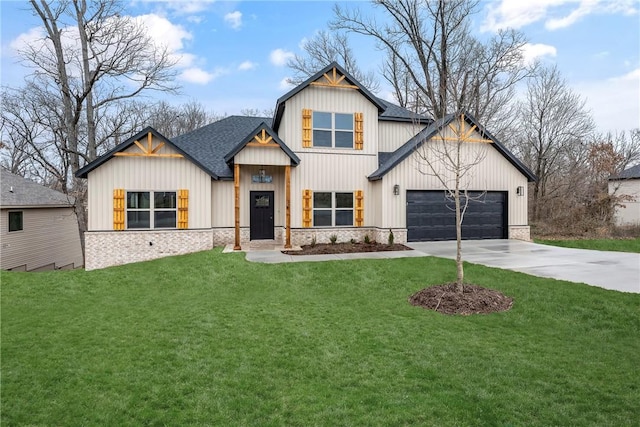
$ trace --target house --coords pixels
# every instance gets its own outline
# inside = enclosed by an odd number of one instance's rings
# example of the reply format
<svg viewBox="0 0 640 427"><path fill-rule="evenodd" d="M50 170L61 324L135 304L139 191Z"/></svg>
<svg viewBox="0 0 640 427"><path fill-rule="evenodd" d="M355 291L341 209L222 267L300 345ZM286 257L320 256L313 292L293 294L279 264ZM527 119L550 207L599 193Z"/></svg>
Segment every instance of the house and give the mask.
<svg viewBox="0 0 640 427"><path fill-rule="evenodd" d="M4 270L25 271L35 271L78 268L84 265L77 220L71 201L67 195L43 186L0 168L0 230L0 268Z"/></svg>
<svg viewBox="0 0 640 427"><path fill-rule="evenodd" d="M529 239L526 186L534 177L531 172L471 116L463 112L433 121L375 97L337 63L332 63L277 100L274 118L231 116L170 140L148 127L78 171L77 176L88 179L89 231L85 234L87 269L209 249L216 245L231 244L238 250L252 240L274 240L288 247L316 242L327 242L333 234L341 241L370 239L385 242L392 230L396 242L455 239L454 215L438 178L419 171L415 153L437 139L450 140L454 133L469 140L463 147L465 156L482 146L486 152L483 160L467 178L467 188L474 191L464 224L464 238L508 238Z"/></svg>
<svg viewBox="0 0 640 427"><path fill-rule="evenodd" d="M625 170L618 175L610 177L608 182L609 194L621 197L621 201L615 208L614 220L616 225L621 226L627 226L640 225L640 164Z"/></svg>

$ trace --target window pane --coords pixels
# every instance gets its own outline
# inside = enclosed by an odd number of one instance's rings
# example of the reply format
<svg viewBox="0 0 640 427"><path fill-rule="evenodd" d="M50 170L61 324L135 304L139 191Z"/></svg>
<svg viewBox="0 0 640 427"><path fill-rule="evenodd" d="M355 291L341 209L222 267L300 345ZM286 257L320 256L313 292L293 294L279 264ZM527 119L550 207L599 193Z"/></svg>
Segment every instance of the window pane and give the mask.
<svg viewBox="0 0 640 427"><path fill-rule="evenodd" d="M331 211L329 210L314 210L314 216L313 225L317 227L318 226L331 226Z"/></svg>
<svg viewBox="0 0 640 427"><path fill-rule="evenodd" d="M353 193L336 193L336 208L353 208Z"/></svg>
<svg viewBox="0 0 640 427"><path fill-rule="evenodd" d="M154 211L154 228L176 228L176 211Z"/></svg>
<svg viewBox="0 0 640 427"><path fill-rule="evenodd" d="M331 138L331 131L327 131L313 130L313 146L318 147L332 147Z"/></svg>
<svg viewBox="0 0 640 427"><path fill-rule="evenodd" d="M24 230L23 229L23 212L9 212L9 217L8 215L9 223L9 232L18 231Z"/></svg>
<svg viewBox="0 0 640 427"><path fill-rule="evenodd" d="M353 225L353 210L336 210L336 226L349 226Z"/></svg>
<svg viewBox="0 0 640 427"><path fill-rule="evenodd" d="M348 130L353 130L353 125L354 121L353 118L353 114L344 114L336 113L335 116L335 129Z"/></svg>
<svg viewBox="0 0 640 427"><path fill-rule="evenodd" d="M147 211L127 211L127 228L133 229L138 228L150 228L150 213Z"/></svg>
<svg viewBox="0 0 640 427"><path fill-rule="evenodd" d="M337 131L335 133L335 147L342 148L353 148L353 132Z"/></svg>
<svg viewBox="0 0 640 427"><path fill-rule="evenodd" d="M150 192L127 192L127 208L134 209L150 209Z"/></svg>
<svg viewBox="0 0 640 427"><path fill-rule="evenodd" d="M314 209L317 208L330 208L332 207L331 198L331 193L325 192L317 192L315 193L314 194L314 206L313 204Z"/></svg>
<svg viewBox="0 0 640 427"><path fill-rule="evenodd" d="M331 113L321 112L313 112L313 128L315 129L319 128L326 129L332 129L331 118Z"/></svg>
<svg viewBox="0 0 640 427"><path fill-rule="evenodd" d="M156 209L161 208L176 208L176 192L154 192L154 206Z"/></svg>

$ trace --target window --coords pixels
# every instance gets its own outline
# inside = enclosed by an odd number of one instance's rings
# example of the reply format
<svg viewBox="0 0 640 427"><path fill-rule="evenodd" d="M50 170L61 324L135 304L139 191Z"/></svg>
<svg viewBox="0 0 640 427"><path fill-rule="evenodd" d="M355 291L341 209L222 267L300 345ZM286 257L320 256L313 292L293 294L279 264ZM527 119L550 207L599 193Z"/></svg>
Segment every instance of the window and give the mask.
<svg viewBox="0 0 640 427"><path fill-rule="evenodd" d="M330 226L352 226L353 222L354 202L353 193L329 192L315 192L313 195L313 224L315 227Z"/></svg>
<svg viewBox="0 0 640 427"><path fill-rule="evenodd" d="M127 192L127 229L168 228L176 228L176 192Z"/></svg>
<svg viewBox="0 0 640 427"><path fill-rule="evenodd" d="M22 211L18 211L16 212L8 212L9 232L20 231L24 230L23 229L23 213Z"/></svg>
<svg viewBox="0 0 640 427"><path fill-rule="evenodd" d="M313 147L353 148L354 138L353 133L354 123L353 114L318 112L313 111Z"/></svg>

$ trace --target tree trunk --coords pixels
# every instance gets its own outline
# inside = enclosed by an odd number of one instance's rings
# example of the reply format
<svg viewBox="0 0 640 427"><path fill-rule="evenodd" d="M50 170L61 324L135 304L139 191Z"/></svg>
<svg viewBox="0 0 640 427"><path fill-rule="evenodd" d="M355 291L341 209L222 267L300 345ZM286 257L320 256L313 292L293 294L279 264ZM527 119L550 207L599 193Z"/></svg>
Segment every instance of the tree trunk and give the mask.
<svg viewBox="0 0 640 427"><path fill-rule="evenodd" d="M460 198L460 170L456 171L454 196L455 200L456 228L456 260L457 274L455 291L459 293L463 293L463 287L464 275L462 253L462 242L461 244L462 234L461 230L462 224L462 218ZM460 164L460 160L461 142L457 142L457 164Z"/></svg>

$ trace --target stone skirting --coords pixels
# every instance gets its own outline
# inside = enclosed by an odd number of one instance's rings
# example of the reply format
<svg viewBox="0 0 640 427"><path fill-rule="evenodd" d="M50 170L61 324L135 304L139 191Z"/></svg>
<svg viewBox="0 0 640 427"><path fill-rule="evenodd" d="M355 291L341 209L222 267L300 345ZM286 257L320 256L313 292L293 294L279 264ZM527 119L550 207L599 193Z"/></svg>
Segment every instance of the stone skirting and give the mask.
<svg viewBox="0 0 640 427"><path fill-rule="evenodd" d="M351 241L352 239L358 242L363 242L367 235L371 241L376 241L382 243L388 243L389 229L382 229L371 227L351 227L347 228L323 229L305 228L291 229L291 243L295 246L310 245L314 238L316 243L330 243L331 236L336 235L338 243ZM406 229L393 229L394 239L394 243L406 243L407 234Z"/></svg>
<svg viewBox="0 0 640 427"><path fill-rule="evenodd" d="M509 239L514 239L527 241L531 241L530 232L530 226L509 226Z"/></svg>
<svg viewBox="0 0 640 427"><path fill-rule="evenodd" d="M212 229L204 230L162 230L91 232L85 232L85 269L90 270L103 268L111 266L155 259L170 256L213 249Z"/></svg>

